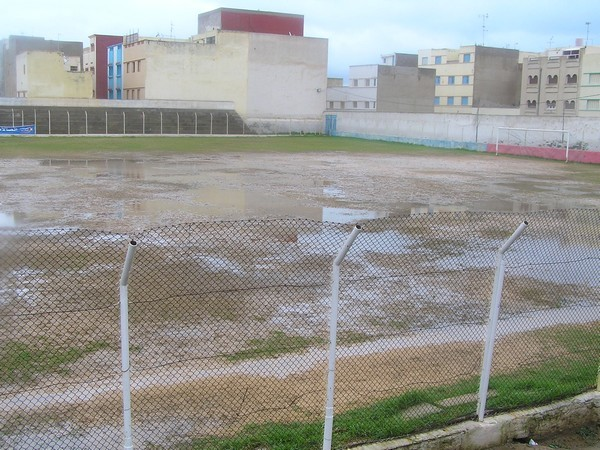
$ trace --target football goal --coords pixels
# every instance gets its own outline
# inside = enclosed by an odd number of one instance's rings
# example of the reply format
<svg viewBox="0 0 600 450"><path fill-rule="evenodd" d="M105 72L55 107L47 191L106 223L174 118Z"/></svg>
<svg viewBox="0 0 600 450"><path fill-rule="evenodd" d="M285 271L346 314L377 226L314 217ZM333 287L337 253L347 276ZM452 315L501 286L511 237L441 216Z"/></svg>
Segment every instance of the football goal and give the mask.
<svg viewBox="0 0 600 450"><path fill-rule="evenodd" d="M549 129L517 128L505 127L498 127L496 135L496 155L498 154L499 144L515 146L530 147L540 147L565 149L565 158L568 162L570 135L568 130Z"/></svg>

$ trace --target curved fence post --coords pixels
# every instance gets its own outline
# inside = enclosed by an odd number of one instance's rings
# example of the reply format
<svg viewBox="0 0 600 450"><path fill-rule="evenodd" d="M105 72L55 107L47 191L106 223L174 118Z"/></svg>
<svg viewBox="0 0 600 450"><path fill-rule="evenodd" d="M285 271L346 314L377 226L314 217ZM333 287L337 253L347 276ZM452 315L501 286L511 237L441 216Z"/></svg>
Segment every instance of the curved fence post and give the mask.
<svg viewBox="0 0 600 450"><path fill-rule="evenodd" d="M330 450L332 442L333 416L334 385L335 381L335 364L337 331L337 322L339 306L340 265L362 228L357 224L349 236L335 259L333 263L333 274L331 310L330 321L330 339L328 363L327 395L325 413L325 420L323 444L323 450Z"/></svg>
<svg viewBox="0 0 600 450"><path fill-rule="evenodd" d="M490 310L482 366L482 370L480 379L479 394L477 409L478 420L483 421L485 413L485 409L487 397L496 332L505 270L505 265L504 254L515 241L521 236L528 224L526 221L523 221L506 242L499 248L496 258L496 269Z"/></svg>
<svg viewBox="0 0 600 450"><path fill-rule="evenodd" d="M123 448L126 450L133 448L131 422L131 393L130 372L129 349L129 330L128 323L129 319L128 312L128 279L137 245L136 241L131 240L129 244L120 280L120 318L121 340L121 359L122 381L123 407L124 435Z"/></svg>

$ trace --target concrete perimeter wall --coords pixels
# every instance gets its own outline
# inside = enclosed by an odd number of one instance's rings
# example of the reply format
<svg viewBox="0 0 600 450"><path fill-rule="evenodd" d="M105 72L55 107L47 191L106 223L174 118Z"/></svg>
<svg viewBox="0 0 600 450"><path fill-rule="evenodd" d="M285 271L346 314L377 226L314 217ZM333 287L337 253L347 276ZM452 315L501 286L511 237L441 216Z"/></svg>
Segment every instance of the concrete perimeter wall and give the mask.
<svg viewBox="0 0 600 450"><path fill-rule="evenodd" d="M462 148L480 151L488 151L488 144L495 144L498 136L500 143L516 146L542 147L549 146L561 146L562 135L556 132L532 132L499 130L499 127L521 128L551 130L567 130L570 134L570 148L587 152L600 152L600 120L596 118L570 117L533 117L509 115L469 114L411 113L337 112L330 114L336 116L336 128L332 135L409 143L446 148Z"/></svg>

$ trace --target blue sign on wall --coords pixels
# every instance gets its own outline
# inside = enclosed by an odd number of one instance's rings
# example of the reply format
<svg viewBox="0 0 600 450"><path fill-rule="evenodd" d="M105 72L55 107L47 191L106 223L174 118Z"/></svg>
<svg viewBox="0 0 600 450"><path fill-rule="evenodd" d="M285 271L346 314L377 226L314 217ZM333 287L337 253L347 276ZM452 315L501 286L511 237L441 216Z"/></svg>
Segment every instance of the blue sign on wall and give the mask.
<svg viewBox="0 0 600 450"><path fill-rule="evenodd" d="M36 134L36 129L35 125L27 125L25 126L0 126L0 135L32 135Z"/></svg>

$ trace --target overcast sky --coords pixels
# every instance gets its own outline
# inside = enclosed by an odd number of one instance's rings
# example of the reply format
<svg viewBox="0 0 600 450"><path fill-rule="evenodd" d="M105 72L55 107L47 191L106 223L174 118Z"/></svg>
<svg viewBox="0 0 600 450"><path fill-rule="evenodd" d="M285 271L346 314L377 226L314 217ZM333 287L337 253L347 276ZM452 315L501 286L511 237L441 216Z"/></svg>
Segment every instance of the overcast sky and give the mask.
<svg viewBox="0 0 600 450"><path fill-rule="evenodd" d="M107 34L122 35L137 31L142 36L155 36L159 34L166 37L187 38L197 33L197 14L222 7L281 12L305 15L305 36L327 38L329 42L329 77L347 77L348 66L381 63L381 55L395 52L416 53L419 49L436 48L456 48L462 45L476 44L490 46L515 48L527 51L542 51L550 47L573 46L576 38L587 39L589 45L600 45L600 0L302 0L226 0L222 2L194 0L103 0L92 2L80 0L29 0L18 7L4 8L0 16L0 38L5 38L12 34L82 42L88 47L90 34Z"/></svg>

